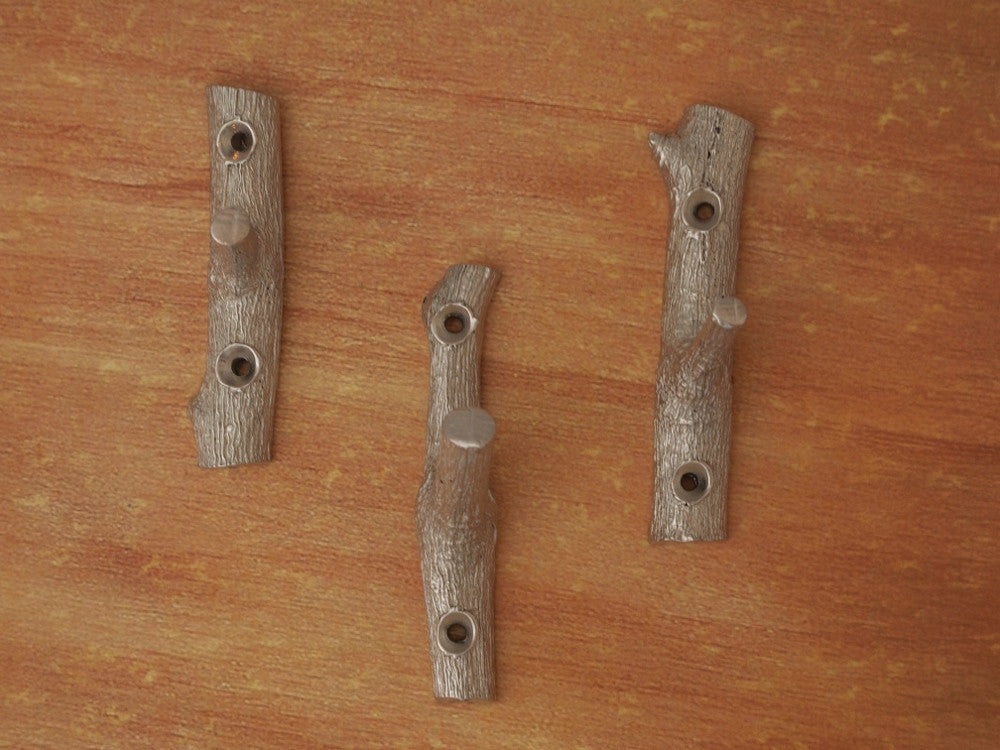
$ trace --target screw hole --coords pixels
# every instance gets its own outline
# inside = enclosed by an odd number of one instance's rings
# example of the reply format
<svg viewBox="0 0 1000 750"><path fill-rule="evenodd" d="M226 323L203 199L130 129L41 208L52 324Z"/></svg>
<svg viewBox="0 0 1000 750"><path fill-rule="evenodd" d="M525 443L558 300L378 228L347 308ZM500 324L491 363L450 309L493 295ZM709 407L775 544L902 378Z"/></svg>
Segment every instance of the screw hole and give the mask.
<svg viewBox="0 0 1000 750"><path fill-rule="evenodd" d="M233 374L240 378L245 378L251 375L253 371L253 365L251 361L243 357L236 357L231 364L231 370Z"/></svg>
<svg viewBox="0 0 1000 750"><path fill-rule="evenodd" d="M709 490L711 482L709 467L700 461L690 461L678 467L674 474L672 483L674 495L685 507L689 507L704 497Z"/></svg>
<svg viewBox="0 0 1000 750"><path fill-rule="evenodd" d="M219 381L225 386L235 389L241 389L247 386L257 378L260 368L260 357L254 349L244 344L235 343L225 347L218 356L216 364L216 374Z"/></svg>
<svg viewBox="0 0 1000 750"><path fill-rule="evenodd" d="M252 143L252 138L248 132L240 131L236 131L232 136L230 140L230 144L235 152L239 152L248 151Z"/></svg>
<svg viewBox="0 0 1000 750"><path fill-rule="evenodd" d="M447 638L453 643L459 644L464 643L468 636L468 631L464 625L460 623L454 623L449 625L446 631Z"/></svg>
<svg viewBox="0 0 1000 750"><path fill-rule="evenodd" d="M721 201L719 196L712 190L705 188L695 190L688 195L683 206L682 216L686 224L695 230L708 231L717 225L721 217Z"/></svg>
<svg viewBox="0 0 1000 750"><path fill-rule="evenodd" d="M473 331L476 325L476 321L471 312L465 305L458 303L451 303L443 307L434 315L429 324L430 330L434 337L443 344L450 345L458 344L466 340Z"/></svg>
<svg viewBox="0 0 1000 750"><path fill-rule="evenodd" d="M455 334L461 333L465 327L465 321L460 314L453 313L447 316L444 321L443 325L446 331Z"/></svg>
<svg viewBox="0 0 1000 750"><path fill-rule="evenodd" d="M241 163L247 160L253 152L255 147L255 135L250 125L242 120L236 119L225 124L219 131L217 138L217 147L219 152L228 163Z"/></svg>
<svg viewBox="0 0 1000 750"><path fill-rule="evenodd" d="M437 641L439 647L445 654L456 656L466 653L472 648L477 638L477 628L475 620L469 613L459 610L451 610L442 616L438 624Z"/></svg>

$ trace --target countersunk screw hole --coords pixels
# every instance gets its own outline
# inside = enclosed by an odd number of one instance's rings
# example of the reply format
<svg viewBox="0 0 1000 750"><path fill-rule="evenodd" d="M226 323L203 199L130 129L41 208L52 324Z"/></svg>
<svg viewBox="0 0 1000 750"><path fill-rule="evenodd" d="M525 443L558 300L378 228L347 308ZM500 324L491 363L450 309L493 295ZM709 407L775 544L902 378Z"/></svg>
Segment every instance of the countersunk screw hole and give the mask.
<svg viewBox="0 0 1000 750"><path fill-rule="evenodd" d="M468 632L465 626L460 623L454 623L447 627L446 636L453 643L459 644L464 643L468 636Z"/></svg>
<svg viewBox="0 0 1000 750"><path fill-rule="evenodd" d="M722 215L722 203L718 194L708 188L699 188L688 194L683 204L682 213L684 222L693 229L700 231L708 231L717 225Z"/></svg>
<svg viewBox="0 0 1000 750"><path fill-rule="evenodd" d="M430 331L437 340L443 344L448 345L459 344L468 339L475 329L477 322L470 309L463 304L456 302L445 305L438 310L429 322Z"/></svg>
<svg viewBox="0 0 1000 750"><path fill-rule="evenodd" d="M454 313L447 316L444 321L443 325L446 331L455 334L461 333L465 328L466 323L463 316Z"/></svg>
<svg viewBox="0 0 1000 750"><path fill-rule="evenodd" d="M249 159L255 148L255 134L250 124L239 119L235 119L223 125L218 132L216 143L219 153L229 164L240 164Z"/></svg>
<svg viewBox="0 0 1000 750"><path fill-rule="evenodd" d="M472 648L478 637L476 623L472 616L467 612L459 610L451 610L442 616L438 623L437 634L437 644L444 653L452 656L456 656L466 653Z"/></svg>
<svg viewBox="0 0 1000 750"><path fill-rule="evenodd" d="M258 377L261 366L260 357L254 349L246 344L236 343L227 346L219 353L216 363L216 376L222 385L238 390L246 387Z"/></svg>
<svg viewBox="0 0 1000 750"><path fill-rule="evenodd" d="M689 508L700 500L708 493L711 483L711 473L709 467L701 461L691 460L679 466L675 471L672 482L673 494L682 504L684 508Z"/></svg>

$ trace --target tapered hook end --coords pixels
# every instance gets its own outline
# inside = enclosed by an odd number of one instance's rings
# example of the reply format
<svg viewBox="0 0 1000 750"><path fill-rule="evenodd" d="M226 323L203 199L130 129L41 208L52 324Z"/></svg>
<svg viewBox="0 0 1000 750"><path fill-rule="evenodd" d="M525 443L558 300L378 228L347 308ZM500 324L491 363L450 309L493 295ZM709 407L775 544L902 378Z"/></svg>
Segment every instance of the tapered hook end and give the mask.
<svg viewBox="0 0 1000 750"><path fill-rule="evenodd" d="M720 326L727 329L732 329L741 327L746 321L747 317L747 310L743 302L735 297L722 297L714 304L712 316L715 323Z"/></svg>
<svg viewBox="0 0 1000 750"><path fill-rule="evenodd" d="M442 436L460 448L473 449L482 449L492 441L496 431L496 425L490 414L482 408L471 408L454 410L445 417L442 424Z"/></svg>

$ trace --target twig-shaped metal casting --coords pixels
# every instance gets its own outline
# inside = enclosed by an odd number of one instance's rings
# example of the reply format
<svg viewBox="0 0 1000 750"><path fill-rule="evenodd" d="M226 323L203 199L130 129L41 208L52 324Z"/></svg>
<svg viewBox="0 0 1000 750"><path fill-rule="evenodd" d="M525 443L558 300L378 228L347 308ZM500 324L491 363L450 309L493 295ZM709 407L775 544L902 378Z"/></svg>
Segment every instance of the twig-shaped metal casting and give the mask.
<svg viewBox="0 0 1000 750"><path fill-rule="evenodd" d="M451 267L424 301L423 312L431 353L429 406L424 479L418 495L416 514L435 697L455 699L493 699L495 690L494 647L495 505L489 487L491 443L496 429L492 417L480 407L480 365L484 316L500 275L487 266L459 265Z"/></svg>
<svg viewBox="0 0 1000 750"><path fill-rule="evenodd" d="M188 410L194 424L200 466L219 467L270 460L270 454L282 318L283 246L280 139L277 101L255 91L217 86L207 88L211 165L211 262L209 278L208 343L204 381Z"/></svg>
<svg viewBox="0 0 1000 750"><path fill-rule="evenodd" d="M674 136L650 135L650 144L670 191L673 209L666 267L659 370L656 383L657 401L655 420L655 495L650 537L652 541L720 540L726 538L726 500L731 432L733 341L735 333L746 319L746 308L734 296L740 212L754 126L731 112L706 105L689 106Z"/></svg>

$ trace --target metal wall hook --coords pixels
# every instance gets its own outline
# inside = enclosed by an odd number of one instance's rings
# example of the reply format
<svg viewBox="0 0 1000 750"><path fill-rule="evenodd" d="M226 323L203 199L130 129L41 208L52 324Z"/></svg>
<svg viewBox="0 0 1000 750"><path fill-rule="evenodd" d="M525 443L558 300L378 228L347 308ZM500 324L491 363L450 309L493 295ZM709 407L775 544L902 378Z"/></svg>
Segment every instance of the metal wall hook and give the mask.
<svg viewBox="0 0 1000 750"><path fill-rule="evenodd" d="M733 338L746 319L746 308L734 295L738 245L739 217L754 128L749 122L725 110L704 104L688 107L674 136L649 135L650 145L670 190L673 209L666 267L655 429L655 496L650 541L722 540L726 538L726 499L731 431Z"/></svg>
<svg viewBox="0 0 1000 750"><path fill-rule="evenodd" d="M219 86L207 88L211 167L211 259L209 279L209 326L205 376L200 390L189 406L197 443L199 466L218 467L269 460L278 369L282 309L283 249L280 137L277 101L255 91Z"/></svg>
<svg viewBox="0 0 1000 750"><path fill-rule="evenodd" d="M423 312L431 352L429 405L424 479L418 494L416 512L435 697L455 699L493 699L495 692L494 644L495 506L489 487L489 470L495 425L491 416L480 408L480 365L484 314L500 277L496 271L486 266L459 265L451 267L424 301Z"/></svg>

